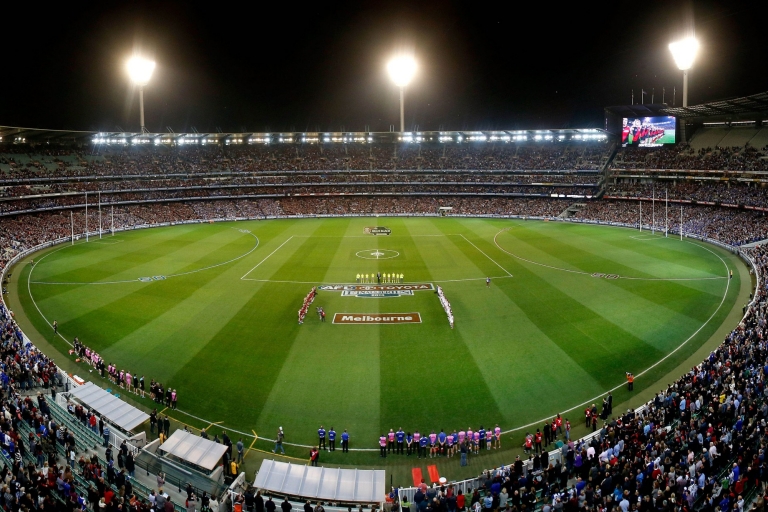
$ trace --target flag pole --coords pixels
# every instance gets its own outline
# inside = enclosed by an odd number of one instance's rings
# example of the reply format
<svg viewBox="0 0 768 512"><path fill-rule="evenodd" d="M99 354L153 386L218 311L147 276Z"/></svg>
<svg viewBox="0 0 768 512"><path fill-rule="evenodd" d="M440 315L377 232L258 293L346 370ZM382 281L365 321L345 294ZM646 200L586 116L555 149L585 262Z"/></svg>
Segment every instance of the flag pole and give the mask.
<svg viewBox="0 0 768 512"><path fill-rule="evenodd" d="M70 210L71 230L71 245L74 245L74 229L73 216L73 212L74 211Z"/></svg>
<svg viewBox="0 0 768 512"><path fill-rule="evenodd" d="M655 188L656 187L652 188L652 234L655 234Z"/></svg>
<svg viewBox="0 0 768 512"><path fill-rule="evenodd" d="M640 232L642 232L642 199L640 198L639 197L640 215Z"/></svg>
<svg viewBox="0 0 768 512"><path fill-rule="evenodd" d="M87 195L87 191L85 194L85 226L86 242L88 242L88 208Z"/></svg>
<svg viewBox="0 0 768 512"><path fill-rule="evenodd" d="M113 237L114 235L114 217L113 204L111 207L111 231Z"/></svg>
<svg viewBox="0 0 768 512"><path fill-rule="evenodd" d="M665 237L668 237L668 191L669 190L665 189Z"/></svg>
<svg viewBox="0 0 768 512"><path fill-rule="evenodd" d="M681 204L680 211L680 240L683 241L683 207Z"/></svg>

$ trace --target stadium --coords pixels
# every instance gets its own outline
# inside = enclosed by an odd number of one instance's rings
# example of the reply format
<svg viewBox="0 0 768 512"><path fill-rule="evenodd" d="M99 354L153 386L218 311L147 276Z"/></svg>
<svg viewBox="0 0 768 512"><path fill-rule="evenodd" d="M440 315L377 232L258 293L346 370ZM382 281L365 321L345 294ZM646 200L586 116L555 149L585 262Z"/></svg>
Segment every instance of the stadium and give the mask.
<svg viewBox="0 0 768 512"><path fill-rule="evenodd" d="M404 94L416 64L391 61L388 72L400 93L400 129L387 131L151 131L145 128L143 86L150 86L154 61L130 61L131 78L140 91L140 130L76 130L0 126L0 237L3 417L0 455L5 510L274 512L276 504L317 512L362 509L413 512L693 511L760 510L764 507L766 391L766 284L768 225L768 92L688 106L686 63L683 107L662 101L603 108L604 127L406 130Z"/></svg>

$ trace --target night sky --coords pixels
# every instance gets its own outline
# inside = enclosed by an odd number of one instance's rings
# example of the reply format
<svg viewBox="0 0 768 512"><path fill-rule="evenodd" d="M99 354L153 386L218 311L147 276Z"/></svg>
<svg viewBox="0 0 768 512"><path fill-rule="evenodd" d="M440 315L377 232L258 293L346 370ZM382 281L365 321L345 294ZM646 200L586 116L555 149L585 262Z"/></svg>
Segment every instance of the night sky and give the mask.
<svg viewBox="0 0 768 512"><path fill-rule="evenodd" d="M604 106L630 103L632 88L639 103L641 89L654 93L658 104L665 86L667 103L672 104L672 87L677 86L677 105L681 105L682 73L676 67L666 45L689 29L694 30L703 48L690 74L689 105L768 91L768 43L764 33L768 1L626 2L520 2L374 1L209 3L199 4L176 2L21 2L5 12L2 32L5 48L0 85L0 125L63 129L138 130L138 95L127 79L124 62L136 49L157 60L157 69L145 92L146 125L152 131L264 131L387 131L399 122L398 92L385 72L387 58L399 49L413 50L421 68L406 94L406 130L602 127Z"/></svg>

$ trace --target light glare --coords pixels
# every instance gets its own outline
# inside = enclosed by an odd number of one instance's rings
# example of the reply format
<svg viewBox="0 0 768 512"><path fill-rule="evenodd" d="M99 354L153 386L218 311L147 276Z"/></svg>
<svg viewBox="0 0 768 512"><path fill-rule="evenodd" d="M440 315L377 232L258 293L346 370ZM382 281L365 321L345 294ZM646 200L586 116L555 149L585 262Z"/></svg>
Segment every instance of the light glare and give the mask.
<svg viewBox="0 0 768 512"><path fill-rule="evenodd" d="M389 61L387 68L389 74L394 83L399 87L406 87L411 81L416 71L417 66L415 60L409 56L398 56Z"/></svg>
<svg viewBox="0 0 768 512"><path fill-rule="evenodd" d="M127 61L127 70L132 81L137 85L142 87L147 85L151 77L156 65L157 64L153 61L139 57L133 57Z"/></svg>
<svg viewBox="0 0 768 512"><path fill-rule="evenodd" d="M693 37L688 37L688 38L675 42L669 44L669 48L679 69L684 71L691 68L699 48L699 42Z"/></svg>

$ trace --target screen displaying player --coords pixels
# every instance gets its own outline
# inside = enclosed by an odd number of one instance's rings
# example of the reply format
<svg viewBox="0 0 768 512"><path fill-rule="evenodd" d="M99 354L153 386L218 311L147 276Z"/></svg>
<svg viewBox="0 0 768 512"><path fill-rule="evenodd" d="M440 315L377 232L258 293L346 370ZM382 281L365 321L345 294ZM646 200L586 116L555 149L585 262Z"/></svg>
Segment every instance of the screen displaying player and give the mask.
<svg viewBox="0 0 768 512"><path fill-rule="evenodd" d="M622 135L622 147L634 146L643 147L656 147L668 144L674 144L676 141L676 118L672 116L663 116L659 117L623 118Z"/></svg>

